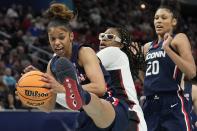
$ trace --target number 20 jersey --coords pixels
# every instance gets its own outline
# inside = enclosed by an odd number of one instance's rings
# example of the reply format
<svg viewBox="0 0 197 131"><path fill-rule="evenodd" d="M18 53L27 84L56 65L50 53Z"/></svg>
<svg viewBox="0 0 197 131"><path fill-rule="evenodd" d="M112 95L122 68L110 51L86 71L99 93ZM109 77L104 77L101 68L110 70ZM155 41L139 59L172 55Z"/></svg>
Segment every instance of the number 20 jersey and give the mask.
<svg viewBox="0 0 197 131"><path fill-rule="evenodd" d="M162 41L158 43L156 42L151 42L150 46L146 55L145 61L146 63L146 69L144 83L144 95L147 96L153 95L159 93L163 93L171 91L175 91L179 90L179 86L181 82L182 74L182 73L171 59L167 54L162 47L163 41Z"/></svg>

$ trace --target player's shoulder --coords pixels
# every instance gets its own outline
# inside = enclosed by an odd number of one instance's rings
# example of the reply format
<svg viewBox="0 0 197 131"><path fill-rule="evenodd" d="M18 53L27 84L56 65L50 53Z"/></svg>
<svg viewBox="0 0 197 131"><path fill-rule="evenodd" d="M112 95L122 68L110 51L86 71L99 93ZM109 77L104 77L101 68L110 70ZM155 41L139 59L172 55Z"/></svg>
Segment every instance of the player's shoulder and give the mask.
<svg viewBox="0 0 197 131"><path fill-rule="evenodd" d="M79 58L84 57L92 56L96 56L96 54L94 50L90 47L86 47L84 46L80 48L78 54L78 56Z"/></svg>
<svg viewBox="0 0 197 131"><path fill-rule="evenodd" d="M178 33L174 35L174 38L187 38L187 35L184 33Z"/></svg>
<svg viewBox="0 0 197 131"><path fill-rule="evenodd" d="M97 55L101 60L103 58L112 60L116 59L116 60L120 58L122 58L122 56L126 55L121 51L119 47L107 47L101 50L97 53Z"/></svg>
<svg viewBox="0 0 197 131"><path fill-rule="evenodd" d="M85 53L86 52L95 52L91 47L85 46L81 46L79 50L79 52Z"/></svg>
<svg viewBox="0 0 197 131"><path fill-rule="evenodd" d="M109 46L111 47L107 47L102 50L121 50L119 49L121 48L117 47Z"/></svg>
<svg viewBox="0 0 197 131"><path fill-rule="evenodd" d="M174 39L173 39L172 43L180 44L181 46L186 42L184 41L188 41L188 38L186 34L184 33L178 33L174 35Z"/></svg>
<svg viewBox="0 0 197 131"><path fill-rule="evenodd" d="M121 52L120 48L118 47L107 47L103 49L98 52L98 53L105 52L113 52L111 53L115 52L113 53Z"/></svg>
<svg viewBox="0 0 197 131"><path fill-rule="evenodd" d="M98 52L97 55L99 57L110 57L110 58L114 57L119 58L123 53L120 49L119 47L107 47L103 49Z"/></svg>

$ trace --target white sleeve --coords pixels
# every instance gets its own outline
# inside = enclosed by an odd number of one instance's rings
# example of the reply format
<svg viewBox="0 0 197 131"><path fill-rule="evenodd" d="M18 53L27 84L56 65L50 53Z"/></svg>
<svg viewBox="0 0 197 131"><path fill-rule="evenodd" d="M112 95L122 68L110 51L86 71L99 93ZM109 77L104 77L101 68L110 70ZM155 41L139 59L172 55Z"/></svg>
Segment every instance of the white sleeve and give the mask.
<svg viewBox="0 0 197 131"><path fill-rule="evenodd" d="M105 48L98 52L97 55L101 61L102 63L105 68L111 68L110 65L111 67L114 63L115 62L119 59L120 55L119 56L119 52L121 52L119 48L117 47L108 47L106 48Z"/></svg>

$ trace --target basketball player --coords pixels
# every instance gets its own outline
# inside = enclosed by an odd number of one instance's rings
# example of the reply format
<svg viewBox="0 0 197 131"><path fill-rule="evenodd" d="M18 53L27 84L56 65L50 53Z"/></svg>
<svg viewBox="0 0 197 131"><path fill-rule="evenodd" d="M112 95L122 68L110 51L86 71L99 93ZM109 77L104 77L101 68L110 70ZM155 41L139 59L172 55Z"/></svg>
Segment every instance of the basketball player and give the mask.
<svg viewBox="0 0 197 131"><path fill-rule="evenodd" d="M180 87L182 73L186 74L189 79L193 78L196 74L196 69L194 60L192 56L190 43L187 36L183 33L174 33L178 23L178 19L177 13L174 9L175 4L171 7L166 5L161 5L157 10L154 17L154 25L157 36L157 40L147 43L144 47L144 51L146 56L145 61L147 65L145 74L144 85L144 94L146 98L143 108L145 118L148 127L148 131L191 131L191 125L187 111L184 104L185 99L184 98L182 89Z"/></svg>
<svg viewBox="0 0 197 131"><path fill-rule="evenodd" d="M132 111L136 112L138 118L139 123L135 124L134 123L132 118L131 122L130 127L128 131L134 130L143 131L147 131L147 128L143 113L138 101L136 92L133 80L131 73L131 70L137 69L134 64L132 57L136 57L131 51L129 47L131 46L131 39L130 35L128 31L122 28L118 28L112 27L107 29L104 33L100 33L99 37L100 43L103 49L97 53L97 55L101 61L106 70L109 72L112 77L112 84L116 87L117 91L118 94L122 94L127 101L127 99L131 102L136 103L130 107ZM138 126L135 128L133 127Z"/></svg>
<svg viewBox="0 0 197 131"><path fill-rule="evenodd" d="M127 100L122 92L116 92L117 90L115 86L111 85L108 89L109 92L107 96L104 96L107 90L105 81L110 83L110 78L104 70L99 63L100 62L95 53L91 48L79 46L72 43L74 38L73 33L69 25L69 21L74 17L73 13L65 5L57 3L53 3L50 7L47 13L49 17L50 21L48 25L48 35L50 44L53 50L56 54L48 64L47 73L43 75L43 81L48 83L43 87L47 88L51 88L51 90L54 94L53 98L50 103L44 107L40 107L41 110L46 111L50 111L54 106L56 98L56 93L65 93L65 101L68 107L73 110L80 110L79 118L78 116L77 120L79 124L76 130L85 131L124 131L127 129L129 122L129 112L131 117L136 119L136 113L129 111L129 104ZM105 80L104 81L103 71L105 75ZM26 71L29 69L27 67Z"/></svg>

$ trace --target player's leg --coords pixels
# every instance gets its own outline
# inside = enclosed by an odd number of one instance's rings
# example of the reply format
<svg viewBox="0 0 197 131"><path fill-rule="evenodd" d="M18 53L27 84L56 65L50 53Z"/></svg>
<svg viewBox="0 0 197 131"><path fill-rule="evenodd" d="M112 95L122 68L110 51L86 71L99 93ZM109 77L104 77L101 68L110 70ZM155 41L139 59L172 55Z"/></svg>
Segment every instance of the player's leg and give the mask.
<svg viewBox="0 0 197 131"><path fill-rule="evenodd" d="M144 102L143 107L144 117L147 125L148 131L161 131L160 128L159 121L160 123L160 115L161 107L159 98L157 99L156 100L154 96L149 96L151 97L146 97L145 101Z"/></svg>
<svg viewBox="0 0 197 131"><path fill-rule="evenodd" d="M79 109L82 107L84 109L88 116L90 116L96 125L97 126L101 128L106 128L111 125L115 118L115 117L119 112L114 110L115 109L110 102L107 101L103 99L98 98L95 94L89 93L86 91L84 91L78 81L78 79L76 73L77 73L74 67L70 61L65 58L59 58L56 63L56 75L61 83L63 83L66 88L65 87L66 93L66 101L69 107L70 108L74 110ZM118 119L123 118L123 120L128 118L128 116L127 112L125 112L125 109L121 110L122 107L120 107L120 113L121 112L125 113L124 114L125 115L119 118L118 116ZM121 128L124 129L125 127Z"/></svg>
<svg viewBox="0 0 197 131"><path fill-rule="evenodd" d="M182 92L178 92L180 93L177 93L177 97L176 95L165 97L165 101L162 113L161 120L161 125L164 130L169 131L175 131L173 130L182 131L191 131L191 122L190 117L187 110L186 105L186 101L184 97Z"/></svg>
<svg viewBox="0 0 197 131"><path fill-rule="evenodd" d="M141 131L143 130L139 130L139 125L140 121L138 117L136 112L134 111L129 111L129 124L127 130L128 131L132 131L132 130L137 131ZM144 131L146 131L145 129Z"/></svg>

